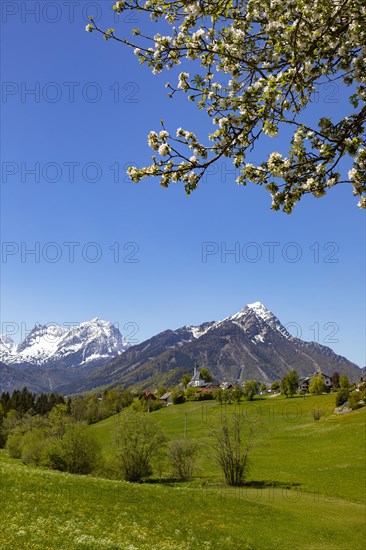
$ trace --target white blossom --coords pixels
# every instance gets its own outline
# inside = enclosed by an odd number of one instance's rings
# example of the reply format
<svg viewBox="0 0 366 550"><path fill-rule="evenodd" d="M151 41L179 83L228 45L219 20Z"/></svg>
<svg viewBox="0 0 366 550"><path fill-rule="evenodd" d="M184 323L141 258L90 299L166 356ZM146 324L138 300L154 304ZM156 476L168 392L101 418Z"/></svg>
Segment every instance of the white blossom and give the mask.
<svg viewBox="0 0 366 550"><path fill-rule="evenodd" d="M357 170L354 168L352 168L352 169L348 171L348 178L352 181L354 181L356 176L357 176Z"/></svg>
<svg viewBox="0 0 366 550"><path fill-rule="evenodd" d="M357 204L358 207L364 209L366 209L366 197L361 197Z"/></svg>
<svg viewBox="0 0 366 550"><path fill-rule="evenodd" d="M159 155L163 156L167 156L168 155L170 151L170 146L165 143L164 143L160 145L158 150L159 154Z"/></svg>

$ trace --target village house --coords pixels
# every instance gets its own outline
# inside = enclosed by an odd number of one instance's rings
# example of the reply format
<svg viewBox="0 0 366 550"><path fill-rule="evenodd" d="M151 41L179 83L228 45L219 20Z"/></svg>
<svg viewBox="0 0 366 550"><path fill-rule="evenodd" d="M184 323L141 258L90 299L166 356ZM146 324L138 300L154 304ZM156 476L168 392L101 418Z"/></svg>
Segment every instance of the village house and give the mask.
<svg viewBox="0 0 366 550"><path fill-rule="evenodd" d="M159 399L159 401L164 402L166 406L170 405L173 403L171 398L172 392L165 392Z"/></svg>
<svg viewBox="0 0 366 550"><path fill-rule="evenodd" d="M227 390L234 389L234 385L228 382L223 382L220 384L220 388L224 390Z"/></svg>
<svg viewBox="0 0 366 550"><path fill-rule="evenodd" d="M155 401L157 399L154 394L150 391L146 391L143 396L144 399L146 400L150 400Z"/></svg>
<svg viewBox="0 0 366 550"><path fill-rule="evenodd" d="M322 375L325 383L325 391L329 392L331 387L332 387L332 378L327 375L321 372L316 372L306 377L301 377L299 380L299 384L298 391L301 392L308 392L309 388L310 385L313 378L314 377L320 374Z"/></svg>
<svg viewBox="0 0 366 550"><path fill-rule="evenodd" d="M219 386L214 384L210 384L204 387L200 387L196 392L196 395L207 394L214 394L217 390Z"/></svg>
<svg viewBox="0 0 366 550"><path fill-rule="evenodd" d="M193 376L191 380L187 385L187 387L204 387L210 385L208 382L205 382L200 372L197 368L198 367L194 367L194 372Z"/></svg>

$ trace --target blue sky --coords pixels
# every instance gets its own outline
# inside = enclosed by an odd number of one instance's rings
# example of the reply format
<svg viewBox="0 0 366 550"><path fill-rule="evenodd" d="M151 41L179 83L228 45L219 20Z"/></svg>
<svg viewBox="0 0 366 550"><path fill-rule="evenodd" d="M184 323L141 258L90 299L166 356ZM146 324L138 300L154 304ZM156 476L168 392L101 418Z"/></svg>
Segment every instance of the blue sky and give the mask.
<svg viewBox="0 0 366 550"><path fill-rule="evenodd" d="M57 10L54 2L2 2L2 125L1 234L3 244L1 262L1 328L18 339L37 322L63 324L87 320L97 316L117 323L125 336L141 341L165 329L222 318L255 301L262 301L293 332L304 339L320 341L361 366L365 365L364 335L365 331L364 256L365 234L364 213L358 209L350 188L338 186L324 199L303 198L291 216L271 211L269 193L255 186L237 187L229 159L219 164L191 197L186 197L181 184L163 190L156 179L134 185L124 176L128 164L149 164L148 131L159 128L161 118L173 132L179 125L203 135L213 129L211 121L183 96L169 100L163 83L176 79L175 73L154 76L137 62L131 51L119 44L85 32L86 15L102 13L104 22L126 32L140 22L113 23L112 2L59 2ZM313 116L326 112L337 117L347 107L341 90L321 90ZM267 150L281 150L281 140L271 140L254 154L257 161Z"/></svg>

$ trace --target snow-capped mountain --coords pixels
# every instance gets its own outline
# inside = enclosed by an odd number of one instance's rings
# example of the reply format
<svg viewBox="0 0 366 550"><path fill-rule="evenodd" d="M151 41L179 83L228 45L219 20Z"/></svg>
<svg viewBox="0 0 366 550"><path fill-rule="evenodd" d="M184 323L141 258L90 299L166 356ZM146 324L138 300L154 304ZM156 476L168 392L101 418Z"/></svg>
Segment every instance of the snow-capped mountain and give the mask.
<svg viewBox="0 0 366 550"><path fill-rule="evenodd" d="M16 347L16 345L10 336L6 335L1 335L0 333L0 357L4 354L11 354Z"/></svg>
<svg viewBox="0 0 366 550"><path fill-rule="evenodd" d="M335 354L330 348L314 342L306 342L290 335L277 317L260 302L247 305L238 312L219 321L206 322L197 326L187 325L175 330L167 330L138 345L134 346L102 368L87 375L78 388L79 392L108 384L129 386L137 384L143 388L155 387L160 384L167 386L177 383L185 372L192 372L196 363L208 369L216 379L237 382L253 379L265 382L270 382L283 377L290 369L296 369L300 375L308 375L321 370L330 376L335 370L346 375L352 380L358 380L362 374L361 369L343 357Z"/></svg>
<svg viewBox="0 0 366 550"><path fill-rule="evenodd" d="M183 327L190 331L194 338L199 338L211 330L219 329L227 324L231 322L246 332L253 323L255 323L256 333L253 340L254 344L258 341L264 342L268 331L268 327L281 333L286 338L290 340L294 338L288 332L275 315L266 308L260 301L247 305L242 309L233 315L216 322L207 323L197 326L189 326Z"/></svg>
<svg viewBox="0 0 366 550"><path fill-rule="evenodd" d="M18 346L8 337L0 338L0 391L13 389L25 385L34 391L46 391L55 390L66 394L80 392L104 386L138 386L146 388L162 385L168 386L178 383L184 373L192 372L196 363L210 370L215 379L236 383L251 379L267 382L282 378L290 370L295 368L302 377L320 370L329 375L336 371L347 376L354 382L363 374L361 369L343 357L336 354L330 348L315 342L306 342L290 335L277 317L260 302L247 305L235 314L218 321L210 321L197 326L187 325L175 330L166 330L139 344L131 347L124 341L118 329L110 323L97 319L68 328L37 325Z"/></svg>
<svg viewBox="0 0 366 550"><path fill-rule="evenodd" d="M0 338L0 361L8 365L20 367L34 366L47 368L53 366L71 368L78 368L86 365L91 366L100 365L110 359L124 352L129 346L122 336L119 330L112 323L96 318L90 321L67 327L63 327L59 325L46 325L36 324L22 342L16 345L9 336L3 334Z"/></svg>

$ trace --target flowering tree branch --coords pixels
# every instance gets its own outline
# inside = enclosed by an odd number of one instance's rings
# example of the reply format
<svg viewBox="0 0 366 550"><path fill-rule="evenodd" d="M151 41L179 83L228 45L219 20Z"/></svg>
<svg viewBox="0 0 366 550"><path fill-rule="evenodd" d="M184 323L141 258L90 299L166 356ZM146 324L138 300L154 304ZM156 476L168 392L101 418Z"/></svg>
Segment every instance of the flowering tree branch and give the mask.
<svg viewBox="0 0 366 550"><path fill-rule="evenodd" d="M202 144L194 132L180 128L172 135L163 124L159 132L151 131L147 141L157 155L152 156L152 165L139 169L130 166L127 173L135 183L145 177L158 176L163 187L168 187L171 182L183 182L187 195L196 189L208 167L222 157L230 158L240 173L236 181L243 186L249 181L265 186L272 196L272 208L290 213L304 194L322 197L330 187L345 183L352 184L354 195L359 197L358 205L366 209L366 145L365 132L366 110L366 8L364 0L226 0L195 1L124 0L115 2L112 9L117 13L134 11L148 14L153 22L162 20L172 28L169 35L146 36L138 29L133 29L133 38L116 37L114 29L101 30L92 19L86 30L102 33L105 39L113 39L132 47L141 65L147 64L156 74L190 60L198 72L192 76L186 72L180 72L177 85L166 83L170 98L181 91L211 118L216 128L208 137L208 143ZM340 81L350 105L349 115L334 121L324 116L314 125L308 124L304 111L310 108L313 94L321 83ZM275 150L258 165L247 162L247 156L265 135L275 138L283 127L290 135L287 156ZM347 179L342 179L339 164L344 157L352 159ZM228 84L217 82L221 72L229 76Z"/></svg>

